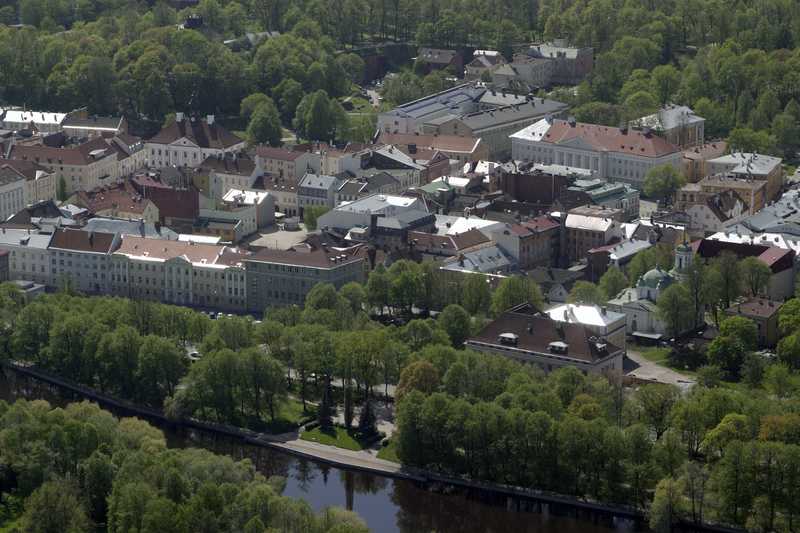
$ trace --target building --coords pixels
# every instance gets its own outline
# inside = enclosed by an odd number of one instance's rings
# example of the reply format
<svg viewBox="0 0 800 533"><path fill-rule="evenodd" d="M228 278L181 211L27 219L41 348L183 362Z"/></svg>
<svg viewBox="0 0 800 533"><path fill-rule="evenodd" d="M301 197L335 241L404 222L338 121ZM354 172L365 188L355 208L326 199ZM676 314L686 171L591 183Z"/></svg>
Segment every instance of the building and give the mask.
<svg viewBox="0 0 800 533"><path fill-rule="evenodd" d="M402 196L376 194L351 202L340 205L318 218L318 227L341 231L346 231L354 227L360 227L365 228L370 227L373 217L384 218L392 218L410 212L427 212L427 208L424 202L419 198Z"/></svg>
<svg viewBox="0 0 800 533"><path fill-rule="evenodd" d="M208 172L208 185L204 192L211 198L220 199L231 189L248 190L253 188L261 173L254 160L244 154L228 154L224 155L210 157L203 161L199 168Z"/></svg>
<svg viewBox="0 0 800 533"><path fill-rule="evenodd" d="M157 168L169 166L186 167L197 167L210 157L223 156L242 151L245 146L245 142L216 122L214 115L209 115L205 118L186 117L184 113L178 112L173 122L163 128L156 135L145 142L145 147L148 166Z"/></svg>
<svg viewBox="0 0 800 533"><path fill-rule="evenodd" d="M50 254L48 250L52 236L50 233L42 233L29 229L14 229L5 227L0 229L0 251L5 252L9 255L4 260L8 267L8 280L25 280L47 285L51 285L51 269Z"/></svg>
<svg viewBox="0 0 800 533"><path fill-rule="evenodd" d="M546 312L552 320L565 323L582 325L601 339L610 343L626 352L626 318L624 314L608 310L605 306L566 303L550 308Z"/></svg>
<svg viewBox="0 0 800 533"><path fill-rule="evenodd" d="M394 134L382 132L379 139L381 143L395 146L411 157L415 156L419 150L428 150L439 151L451 159L463 164L473 161L489 159L489 151L486 144L479 138L451 135L422 135L417 133L413 134Z"/></svg>
<svg viewBox="0 0 800 533"><path fill-rule="evenodd" d="M757 327L758 337L758 346L762 348L773 348L777 345L779 338L779 313L783 304L780 302L762 298L750 298L735 304L725 310L725 314L729 316L737 316L749 319L755 323Z"/></svg>
<svg viewBox="0 0 800 533"><path fill-rule="evenodd" d="M685 150L697 146L704 145L704 133L705 119L695 114L691 108L681 105L669 104L659 109L656 113L632 121L631 127L648 128L671 143Z"/></svg>
<svg viewBox="0 0 800 533"><path fill-rule="evenodd" d="M643 240L632 238L593 248L587 251L587 277L589 281L598 282L608 269L613 267L623 270L636 254L653 246L655 243L650 240Z"/></svg>
<svg viewBox="0 0 800 533"><path fill-rule="evenodd" d="M721 194L726 194L730 191L735 192L739 198L747 206L746 215L753 215L765 208L767 200L767 182L763 181L741 178L720 174L704 178L696 183L688 183L675 192L675 209L687 212L692 205L705 204L709 197Z"/></svg>
<svg viewBox="0 0 800 533"><path fill-rule="evenodd" d="M379 194L391 195L400 193L404 190L399 180L387 172L379 172L370 176L343 181L335 194L335 205L339 205L343 202L351 202L370 195Z"/></svg>
<svg viewBox="0 0 800 533"><path fill-rule="evenodd" d="M487 325L477 334L466 341L466 347L478 351L497 354L519 361L532 364L548 372L567 366L575 367L585 373L594 373L606 375L621 375L624 353L623 349L603 340L582 324L560 322L534 308L529 304L521 304L503 313Z"/></svg>
<svg viewBox="0 0 800 533"><path fill-rule="evenodd" d="M27 205L25 201L26 177L12 166L8 164L4 164L0 163L0 220L5 220L19 211Z"/></svg>
<svg viewBox="0 0 800 533"><path fill-rule="evenodd" d="M524 54L515 54L511 63L501 65L492 71L492 82L494 86L522 92L529 92L550 86L555 72L556 63L551 59L531 56Z"/></svg>
<svg viewBox="0 0 800 533"><path fill-rule="evenodd" d="M775 200L780 194L783 184L783 174L782 159L761 154L738 152L734 152L708 161L707 166L711 175L725 175L740 179L763 181L767 182L766 193L766 198L768 202Z"/></svg>
<svg viewBox="0 0 800 533"><path fill-rule="evenodd" d="M708 162L724 155L727 151L727 143L723 141L715 141L684 150L683 155L683 173L689 183L693 183L711 174L708 167Z"/></svg>
<svg viewBox="0 0 800 533"><path fill-rule="evenodd" d="M561 231L560 221L548 215L542 215L512 223L505 224L499 228L492 228L486 231L502 250L514 259L519 269L526 269L542 266L548 267L557 264L560 249Z"/></svg>
<svg viewBox="0 0 800 533"><path fill-rule="evenodd" d="M254 186L255 190L264 190L270 193L274 198L276 212L279 212L288 217L297 217L300 215L298 205L297 186L282 182L280 182L275 179L264 176L258 180Z"/></svg>
<svg viewBox="0 0 800 533"><path fill-rule="evenodd" d="M521 129L547 118L556 117L567 111L568 106L559 102L529 96L526 102L480 110L459 116L454 115L437 117L424 123L422 127L422 133L432 135L452 135L470 138L480 138L485 145L489 154L488 158L494 160L506 158L512 153L512 144L508 137Z"/></svg>
<svg viewBox="0 0 800 533"><path fill-rule="evenodd" d="M668 164L679 170L682 163L682 154L679 149L662 138L642 130L580 123L573 120L543 119L511 135L512 155L513 160L556 164L593 170L597 178L620 180L641 189L647 172L653 167Z"/></svg>
<svg viewBox="0 0 800 533"><path fill-rule="evenodd" d="M58 228L54 232L48 248L51 262L51 278L48 285L53 286L62 286L66 285L80 292L88 294L107 294L110 288L111 276L111 254L119 245L120 237L114 234L85 232L77 229Z"/></svg>
<svg viewBox="0 0 800 533"><path fill-rule="evenodd" d="M256 163L261 171L273 177L277 183L296 185L302 177L308 173L320 173L320 155L309 151L297 151L261 145L256 150Z"/></svg>
<svg viewBox="0 0 800 533"><path fill-rule="evenodd" d="M418 231L409 231L407 237L409 246L412 250L426 256L437 257L452 257L474 248L492 242L483 233L476 229L472 229L462 233L450 235L444 235L433 233Z"/></svg>
<svg viewBox="0 0 800 533"><path fill-rule="evenodd" d="M310 173L303 176L298 185L297 194L299 214L302 215L306 207L318 207L330 209L335 208L336 195L342 184L342 180L334 176L320 175Z"/></svg>
<svg viewBox="0 0 800 533"><path fill-rule="evenodd" d="M625 222L639 218L640 194L638 190L625 183L617 182L611 182L599 179L575 179L566 190L584 193L588 195L593 205L601 206L612 209L619 209L623 211Z"/></svg>
<svg viewBox="0 0 800 533"><path fill-rule="evenodd" d="M516 261L506 253L497 244L488 243L463 252L444 260L440 269L448 273L471 274L486 274L498 276L504 276L517 270Z"/></svg>
<svg viewBox="0 0 800 533"><path fill-rule="evenodd" d="M463 56L460 51L455 50L421 47L418 52L416 63L423 65L425 70L429 72L433 70L443 70L448 69L454 74L460 76L464 72Z"/></svg>
<svg viewBox="0 0 800 533"><path fill-rule="evenodd" d="M160 223L175 228L189 228L199 215L199 193L192 183L191 176L187 173L187 169L165 167L154 173L141 174L134 177L130 182L140 195L153 203L158 209Z"/></svg>
<svg viewBox="0 0 800 533"><path fill-rule="evenodd" d="M36 163L29 161L4 159L0 158L0 180L14 182L18 179L23 179L23 193L22 198L24 206L56 199L56 181L55 174L50 170ZM8 216L1 216L4 221Z"/></svg>
<svg viewBox="0 0 800 533"><path fill-rule="evenodd" d="M724 252L729 252L735 255L740 259L747 257L755 257L771 269L771 273L766 296L773 300L782 301L794 296L794 265L796 254L794 250L782 248L765 243L753 244L710 238L706 238L692 243L692 248L697 256L705 261L709 261L717 257Z"/></svg>
<svg viewBox="0 0 800 533"><path fill-rule="evenodd" d="M567 213L565 222L566 232L566 250L562 251L571 263L586 257L587 252L591 249L608 244L615 239L620 239L624 233L622 224L623 212L619 209L607 209L603 207L585 206L572 209Z"/></svg>
<svg viewBox="0 0 800 533"><path fill-rule="evenodd" d="M590 47L578 47L570 46L565 39L557 39L548 43L532 44L525 53L531 57L545 59L553 63L552 74L547 84L542 86L561 85L578 85L590 75L593 69L594 59L594 49Z"/></svg>
<svg viewBox="0 0 800 533"><path fill-rule="evenodd" d="M702 196L698 195L700 202L685 205L684 209L690 220L689 232L694 236L704 237L711 233L722 231L726 227L739 222L749 214L749 207L734 189Z"/></svg>
<svg viewBox="0 0 800 533"><path fill-rule="evenodd" d="M119 247L112 255L110 268L111 290L113 294L135 299L146 299L175 304L243 312L247 309L247 288L245 272L242 262L248 255L236 249L224 246L191 242L158 240L134 236L124 236Z"/></svg>
<svg viewBox="0 0 800 533"><path fill-rule="evenodd" d="M116 151L110 147L104 139L99 137L79 145L62 148L43 145L27 145L17 144L12 147L8 159L27 161L38 164L52 172L57 185L63 180L66 195L70 195L78 191L86 191L115 182L119 176L118 155Z"/></svg>
<svg viewBox="0 0 800 533"><path fill-rule="evenodd" d="M131 176L137 171L145 167L147 163L147 153L145 149L144 141L140 138L126 133L121 133L107 140L110 147L117 152L118 166L117 177L124 177Z"/></svg>
<svg viewBox="0 0 800 533"><path fill-rule="evenodd" d="M453 135L472 138L481 138L492 158L510 152L509 134L544 117L558 116L566 111L569 106L559 102L527 96L522 97L498 92L471 81L399 106L390 111L379 114L377 124L379 132L397 134Z"/></svg>
<svg viewBox="0 0 800 533"><path fill-rule="evenodd" d="M500 52L489 50L475 50L473 53L473 58L465 67L465 79L470 80L481 80L487 72L490 75L496 68L507 63Z"/></svg>
<svg viewBox="0 0 800 533"><path fill-rule="evenodd" d="M161 219L158 207L149 199L143 197L130 181L125 181L121 183L114 183L88 192L84 191L79 191L70 198L68 202L86 209L93 214L98 216L131 220L141 220L147 223L156 223Z"/></svg>
<svg viewBox="0 0 800 533"><path fill-rule="evenodd" d="M96 137L112 137L123 134L127 134L128 126L126 119L123 117L104 116L90 115L85 107L66 114L61 123L61 129L67 137L79 139L88 139Z"/></svg>
<svg viewBox="0 0 800 533"><path fill-rule="evenodd" d="M229 189L222 199L221 203L211 212L201 209L200 216L211 218L227 218L228 214L231 220L236 219L241 220L242 224L241 233L237 240L274 224L275 220L275 202L273 196L265 191L260 191L233 189Z"/></svg>
<svg viewBox="0 0 800 533"><path fill-rule="evenodd" d="M248 311L260 313L271 307L291 305L303 305L307 294L317 283L332 283L337 289L349 282L364 282L368 271L372 266L371 254L368 247L361 245L344 248L333 247L317 240L311 240L298 244L287 250L262 249L247 257L243 262L246 276L248 301Z"/></svg>
<svg viewBox="0 0 800 533"><path fill-rule="evenodd" d="M558 303L562 303L566 302L570 292L576 281L582 280L585 274L581 271L549 267L537 267L527 272L527 276L539 285L546 302Z"/></svg>
<svg viewBox="0 0 800 533"><path fill-rule="evenodd" d="M7 130L28 130L37 131L41 133L55 133L61 131L61 125L66 115L65 113L58 113L33 111L17 108L8 108L4 109L0 108L0 129Z"/></svg>

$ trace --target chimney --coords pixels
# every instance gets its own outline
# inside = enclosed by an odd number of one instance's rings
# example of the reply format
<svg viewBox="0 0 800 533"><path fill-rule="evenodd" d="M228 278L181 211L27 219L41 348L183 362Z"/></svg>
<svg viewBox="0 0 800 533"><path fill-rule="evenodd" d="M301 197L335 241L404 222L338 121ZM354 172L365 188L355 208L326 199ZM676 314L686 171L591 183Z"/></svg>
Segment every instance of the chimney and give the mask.
<svg viewBox="0 0 800 533"><path fill-rule="evenodd" d="M214 123L215 117L215 115L211 114L213 115L207 115L206 120L208 125L210 126Z"/></svg>

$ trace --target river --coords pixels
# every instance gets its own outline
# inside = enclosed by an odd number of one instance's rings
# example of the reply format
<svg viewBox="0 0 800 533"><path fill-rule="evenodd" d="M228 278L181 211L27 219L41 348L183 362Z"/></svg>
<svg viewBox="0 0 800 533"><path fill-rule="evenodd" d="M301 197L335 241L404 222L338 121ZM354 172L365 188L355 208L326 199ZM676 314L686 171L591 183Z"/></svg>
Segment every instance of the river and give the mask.
<svg viewBox="0 0 800 533"><path fill-rule="evenodd" d="M342 469L303 459L273 449L247 445L233 439L162 427L170 447L202 447L239 459L248 457L265 476L278 475L286 478L285 495L304 499L317 511L327 506L341 506L355 511L365 520L372 531L383 533L413 533L434 531L444 533L504 533L508 532L533 533L609 533L613 531L630 531L630 524L622 523L613 528L569 517L507 509L504 500L494 503L480 499L465 490L453 490L446 493L434 492L421 487L414 482ZM56 405L64 405L69 399L42 387L23 388L14 384L0 370L0 399L12 402L19 397L45 399Z"/></svg>

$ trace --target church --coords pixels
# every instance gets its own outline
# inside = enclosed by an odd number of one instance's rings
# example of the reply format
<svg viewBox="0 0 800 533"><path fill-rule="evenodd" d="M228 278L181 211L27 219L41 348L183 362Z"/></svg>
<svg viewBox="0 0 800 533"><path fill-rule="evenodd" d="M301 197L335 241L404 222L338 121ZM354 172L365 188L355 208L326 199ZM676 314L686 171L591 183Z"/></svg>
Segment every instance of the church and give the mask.
<svg viewBox="0 0 800 533"><path fill-rule="evenodd" d="M627 315L627 334L649 340L658 340L667 333L667 328L663 321L659 319L656 304L660 295L671 285L682 280L685 272L690 266L693 259L693 251L690 245L685 242L676 248L674 267L669 272L658 266L642 275L637 282L635 287L623 289L614 299L607 301L608 309Z"/></svg>

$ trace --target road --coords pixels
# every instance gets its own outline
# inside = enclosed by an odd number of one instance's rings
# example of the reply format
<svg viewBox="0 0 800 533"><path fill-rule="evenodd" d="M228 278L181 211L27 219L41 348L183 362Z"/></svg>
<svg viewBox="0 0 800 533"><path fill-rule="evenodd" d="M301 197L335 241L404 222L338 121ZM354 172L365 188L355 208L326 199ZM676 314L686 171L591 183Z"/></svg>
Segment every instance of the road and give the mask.
<svg viewBox="0 0 800 533"><path fill-rule="evenodd" d="M641 379L661 383L676 385L685 391L692 387L696 382L691 378L667 367L651 362L639 353L628 348L627 357L635 368L625 374L631 376Z"/></svg>

